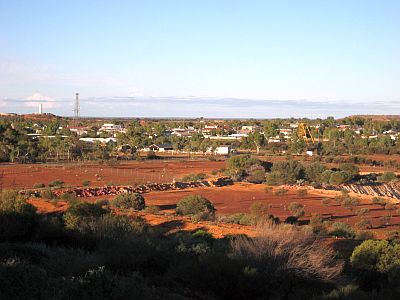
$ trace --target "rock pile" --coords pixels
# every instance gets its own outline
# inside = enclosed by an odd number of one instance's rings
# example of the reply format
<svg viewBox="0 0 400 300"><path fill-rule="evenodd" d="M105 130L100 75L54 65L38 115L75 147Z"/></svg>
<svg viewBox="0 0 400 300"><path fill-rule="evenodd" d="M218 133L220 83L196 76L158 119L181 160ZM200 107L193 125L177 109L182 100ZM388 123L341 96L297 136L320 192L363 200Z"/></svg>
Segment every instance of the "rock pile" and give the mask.
<svg viewBox="0 0 400 300"><path fill-rule="evenodd" d="M396 183L390 183L386 184L382 183L355 184L347 184L339 186L331 187L331 189L338 190L344 189L350 192L354 192L356 193L374 196L381 196L395 198L400 200L400 183L394 182Z"/></svg>
<svg viewBox="0 0 400 300"><path fill-rule="evenodd" d="M212 186L219 187L229 185L234 183L229 177L222 177L212 180L208 181L190 182L184 182L162 183L161 184L155 183L144 184L133 186L110 186L87 188L77 188L57 190L53 191L53 192L57 197L65 193L70 193L75 195L78 197L94 197L110 195L116 195L124 193L147 193L153 191L159 191L178 190L192 188L204 187L208 187Z"/></svg>

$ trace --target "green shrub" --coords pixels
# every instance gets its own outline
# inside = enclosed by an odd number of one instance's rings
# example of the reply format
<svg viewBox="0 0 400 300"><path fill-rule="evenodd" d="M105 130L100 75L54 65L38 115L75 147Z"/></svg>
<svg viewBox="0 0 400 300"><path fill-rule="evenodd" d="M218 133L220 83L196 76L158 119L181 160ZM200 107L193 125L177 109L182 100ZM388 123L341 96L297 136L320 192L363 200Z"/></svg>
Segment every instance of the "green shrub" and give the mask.
<svg viewBox="0 0 400 300"><path fill-rule="evenodd" d="M393 172L384 172L382 175L378 176L378 180L384 183L388 183L396 179L397 179L397 175Z"/></svg>
<svg viewBox="0 0 400 300"><path fill-rule="evenodd" d="M275 189L274 195L278 196L282 196L287 194L289 190L284 188L280 188L276 190Z"/></svg>
<svg viewBox="0 0 400 300"><path fill-rule="evenodd" d="M147 213L154 214L158 214L160 211L160 207L155 205L151 205L149 206L145 206L147 207L143 210Z"/></svg>
<svg viewBox="0 0 400 300"><path fill-rule="evenodd" d="M66 212L63 216L66 228L70 229L85 230L91 222L98 218L99 218L105 214L109 213L109 210L103 208L101 205L93 203L83 202L78 203L70 206Z"/></svg>
<svg viewBox="0 0 400 300"><path fill-rule="evenodd" d="M88 180L84 180L82 183L83 186L89 186L91 182Z"/></svg>
<svg viewBox="0 0 400 300"><path fill-rule="evenodd" d="M273 192L273 187L269 186L266 186L264 190L265 192L265 193L269 194Z"/></svg>
<svg viewBox="0 0 400 300"><path fill-rule="evenodd" d="M55 196L50 188L43 190L40 192L40 194L42 198L50 200L55 198L57 196Z"/></svg>
<svg viewBox="0 0 400 300"><path fill-rule="evenodd" d="M250 206L250 213L255 216L260 217L266 214L267 206L263 203L259 201L254 201Z"/></svg>
<svg viewBox="0 0 400 300"><path fill-rule="evenodd" d="M310 219L310 224L309 224L311 228L313 233L319 235L326 235L328 231L327 228L326 224L325 224L323 219L321 215L317 214L313 214Z"/></svg>
<svg viewBox="0 0 400 300"><path fill-rule="evenodd" d="M359 229L367 229L372 227L372 225L371 221L365 218L362 218L360 221L355 224L355 227Z"/></svg>
<svg viewBox="0 0 400 300"><path fill-rule="evenodd" d="M351 226L345 223L341 222L336 222L332 224L329 234L333 236L338 237L353 238L355 235L355 233Z"/></svg>
<svg viewBox="0 0 400 300"><path fill-rule="evenodd" d="M44 188L45 186L45 184L41 183L35 183L33 186L33 188L37 189L38 188Z"/></svg>
<svg viewBox="0 0 400 300"><path fill-rule="evenodd" d="M378 205L385 206L387 204L387 200L383 199L385 198L379 197L373 197L372 199L372 203Z"/></svg>
<svg viewBox="0 0 400 300"><path fill-rule="evenodd" d="M397 272L397 278L399 274L400 258L400 244L391 244L387 241L383 240L367 240L355 248L350 258L350 263L362 286L367 286L372 289L388 282ZM396 287L399 282L395 282Z"/></svg>
<svg viewBox="0 0 400 300"><path fill-rule="evenodd" d="M158 157L154 151L148 151L146 155L146 158L149 159L157 159Z"/></svg>
<svg viewBox="0 0 400 300"><path fill-rule="evenodd" d="M264 182L265 180L265 171L260 169L259 169L252 171L247 178L247 181L251 183L260 184Z"/></svg>
<svg viewBox="0 0 400 300"><path fill-rule="evenodd" d="M353 177L348 172L344 171L338 171L331 173L329 180L329 184L334 185L339 185L347 182Z"/></svg>
<svg viewBox="0 0 400 300"><path fill-rule="evenodd" d="M200 173L196 174L191 174L185 175L182 179L183 182L197 182L202 181L207 178L207 175L203 173Z"/></svg>
<svg viewBox="0 0 400 300"><path fill-rule="evenodd" d="M66 201L71 204L73 204L79 201L77 196L75 194L66 192L62 194L61 194L60 198L65 201Z"/></svg>
<svg viewBox="0 0 400 300"><path fill-rule="evenodd" d="M297 202L291 202L288 206L288 208L291 212L296 218L300 218L300 217L304 216L305 212L304 209L304 205Z"/></svg>
<svg viewBox="0 0 400 300"><path fill-rule="evenodd" d="M340 170L345 172L347 173L352 177L358 174L359 173L359 169L356 165L349 163L342 163L344 164L340 164L339 167Z"/></svg>
<svg viewBox="0 0 400 300"><path fill-rule="evenodd" d="M4 190L0 192L0 241L4 240L20 238L23 237L29 233L35 221L36 215L36 208L32 205L26 202L26 199L20 195L15 191Z"/></svg>
<svg viewBox="0 0 400 300"><path fill-rule="evenodd" d="M113 205L119 208L126 209L143 210L145 207L145 200L141 194L137 193L123 193L125 194L120 194L116 196L112 202Z"/></svg>
<svg viewBox="0 0 400 300"><path fill-rule="evenodd" d="M216 210L212 202L205 198L205 197L198 195L190 195L181 199L177 204L176 210L177 214L182 215L196 215L200 213L206 212L214 214Z"/></svg>
<svg viewBox="0 0 400 300"><path fill-rule="evenodd" d="M375 239L375 236L373 232L371 231L361 230L363 231L357 231L354 239L357 240L371 240Z"/></svg>

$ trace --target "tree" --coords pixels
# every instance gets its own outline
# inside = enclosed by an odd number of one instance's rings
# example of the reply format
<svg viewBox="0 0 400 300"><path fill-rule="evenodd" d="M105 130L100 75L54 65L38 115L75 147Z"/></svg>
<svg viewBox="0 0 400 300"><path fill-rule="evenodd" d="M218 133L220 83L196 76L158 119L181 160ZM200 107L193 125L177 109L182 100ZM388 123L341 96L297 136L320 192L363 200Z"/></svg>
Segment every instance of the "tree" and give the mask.
<svg viewBox="0 0 400 300"><path fill-rule="evenodd" d="M322 174L326 171L326 167L320 163L319 162L315 162L305 167L305 176L310 182L321 183L323 182Z"/></svg>
<svg viewBox="0 0 400 300"><path fill-rule="evenodd" d="M271 173L267 175L267 183L273 185L290 184L294 184L298 180L304 178L304 168L300 162L293 160L287 161L279 161L274 163L271 169Z"/></svg>

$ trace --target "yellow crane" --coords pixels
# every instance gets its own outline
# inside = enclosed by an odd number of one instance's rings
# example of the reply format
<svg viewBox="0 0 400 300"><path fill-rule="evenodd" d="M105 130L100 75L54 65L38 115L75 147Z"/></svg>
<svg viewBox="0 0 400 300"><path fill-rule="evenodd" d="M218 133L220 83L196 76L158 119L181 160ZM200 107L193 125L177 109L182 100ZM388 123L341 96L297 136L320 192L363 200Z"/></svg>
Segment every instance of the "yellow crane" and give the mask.
<svg viewBox="0 0 400 300"><path fill-rule="evenodd" d="M298 126L298 137L303 139L306 143L307 145L316 143L315 142L315 140L312 134L309 126L305 123L299 123Z"/></svg>

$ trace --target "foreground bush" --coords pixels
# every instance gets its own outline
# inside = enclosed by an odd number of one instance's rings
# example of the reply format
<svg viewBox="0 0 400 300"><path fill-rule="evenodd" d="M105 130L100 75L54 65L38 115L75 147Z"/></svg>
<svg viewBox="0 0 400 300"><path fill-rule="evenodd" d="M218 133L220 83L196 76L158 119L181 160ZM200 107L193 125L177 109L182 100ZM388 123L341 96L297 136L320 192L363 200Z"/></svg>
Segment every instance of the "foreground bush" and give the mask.
<svg viewBox="0 0 400 300"><path fill-rule="evenodd" d="M212 202L210 201L206 198L202 196L198 195L190 195L183 198L183 199L178 202L176 209L177 214L182 215L194 215L205 212L208 213L214 214L216 210Z"/></svg>
<svg viewBox="0 0 400 300"><path fill-rule="evenodd" d="M79 202L70 206L66 212L63 217L65 224L66 228L70 229L83 230L87 229L90 223L100 217L109 212L109 211L98 204L94 203L83 202Z"/></svg>
<svg viewBox="0 0 400 300"><path fill-rule="evenodd" d="M23 237L29 233L32 229L32 227L35 222L36 212L36 208L32 205L26 202L26 199L20 195L15 191L9 191L5 190L0 193L0 241L5 240L10 240Z"/></svg>
<svg viewBox="0 0 400 300"><path fill-rule="evenodd" d="M123 193L125 194L120 194L116 196L114 200L112 202L113 205L119 208L126 209L143 210L145 207L145 200L141 194L137 193Z"/></svg>

